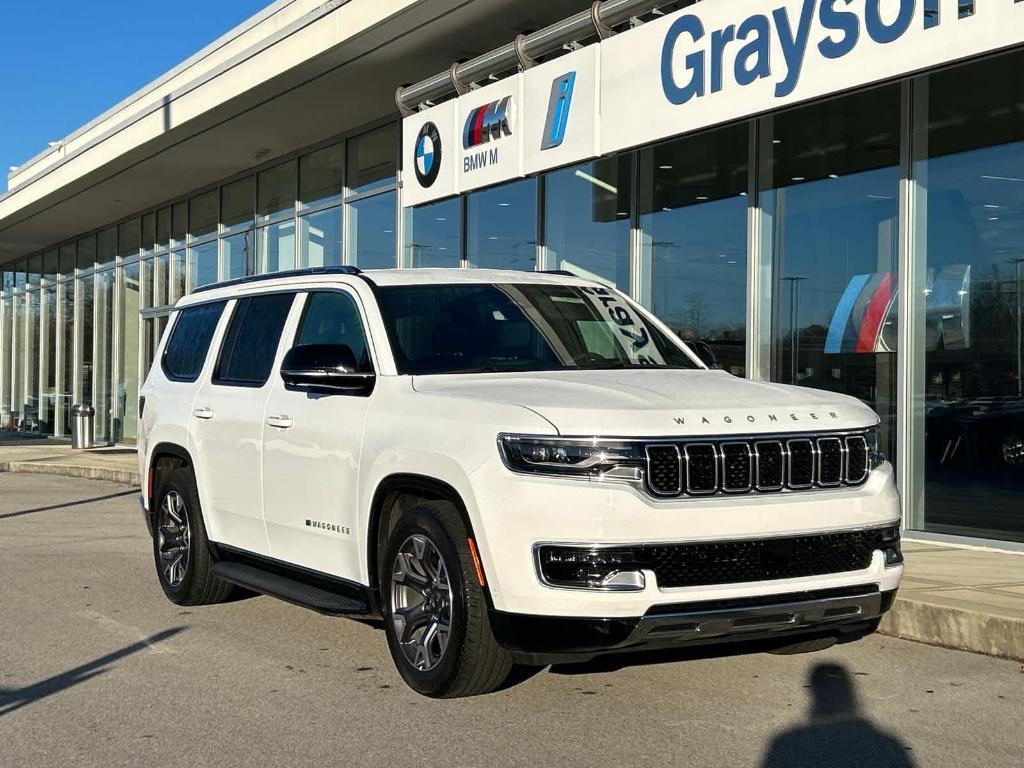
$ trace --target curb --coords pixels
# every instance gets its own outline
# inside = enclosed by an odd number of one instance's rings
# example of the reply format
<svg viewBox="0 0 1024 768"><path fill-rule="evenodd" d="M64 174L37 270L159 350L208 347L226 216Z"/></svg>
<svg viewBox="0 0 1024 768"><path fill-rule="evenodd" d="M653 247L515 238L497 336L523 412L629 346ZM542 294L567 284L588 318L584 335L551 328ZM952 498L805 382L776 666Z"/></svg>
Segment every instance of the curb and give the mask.
<svg viewBox="0 0 1024 768"><path fill-rule="evenodd" d="M49 463L28 461L0 462L0 472L56 475L70 477L99 480L103 480L136 487L140 487L140 479L138 470L59 463Z"/></svg>
<svg viewBox="0 0 1024 768"><path fill-rule="evenodd" d="M966 650L982 654L1024 661L1024 615L1018 618L1001 616L897 597L892 608L883 618L879 630L883 634L959 650Z"/></svg>

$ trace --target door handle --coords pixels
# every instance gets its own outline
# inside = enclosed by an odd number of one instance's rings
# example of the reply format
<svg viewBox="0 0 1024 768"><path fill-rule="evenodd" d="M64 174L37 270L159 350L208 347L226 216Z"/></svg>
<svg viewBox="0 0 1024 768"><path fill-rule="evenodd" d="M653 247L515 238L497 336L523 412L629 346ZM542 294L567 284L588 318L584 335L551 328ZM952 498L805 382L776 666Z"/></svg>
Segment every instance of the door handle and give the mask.
<svg viewBox="0 0 1024 768"><path fill-rule="evenodd" d="M285 416L269 416L267 419L267 424L273 427L284 429L290 428L293 424L292 418Z"/></svg>
<svg viewBox="0 0 1024 768"><path fill-rule="evenodd" d="M208 407L204 407L200 408L193 409L193 414L196 418L203 419L210 419L214 417L214 411Z"/></svg>

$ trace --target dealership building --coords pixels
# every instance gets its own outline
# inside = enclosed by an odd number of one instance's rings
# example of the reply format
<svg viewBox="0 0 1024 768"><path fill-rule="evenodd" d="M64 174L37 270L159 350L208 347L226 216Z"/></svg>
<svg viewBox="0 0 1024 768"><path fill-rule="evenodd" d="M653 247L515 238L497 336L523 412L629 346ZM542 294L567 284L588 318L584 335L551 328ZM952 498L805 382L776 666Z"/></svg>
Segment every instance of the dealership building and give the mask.
<svg viewBox="0 0 1024 768"><path fill-rule="evenodd" d="M610 282L650 309L711 362L738 376L833 390L858 397L879 412L884 447L897 468L906 528L920 537L1024 548L1024 312L1024 2L1014 0L712 0L666 3L636 0L280 0L10 173L0 204L0 434L69 436L73 404L92 405L98 443L134 444L139 390L175 301L202 285L258 273L333 265L565 270Z"/></svg>

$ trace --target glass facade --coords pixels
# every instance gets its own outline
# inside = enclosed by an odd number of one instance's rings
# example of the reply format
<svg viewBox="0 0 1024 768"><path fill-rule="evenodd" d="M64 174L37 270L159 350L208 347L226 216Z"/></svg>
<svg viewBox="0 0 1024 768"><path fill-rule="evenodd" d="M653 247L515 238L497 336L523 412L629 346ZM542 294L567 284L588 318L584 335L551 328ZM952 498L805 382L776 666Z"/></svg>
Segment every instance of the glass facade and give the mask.
<svg viewBox="0 0 1024 768"><path fill-rule="evenodd" d="M299 155L169 203L14 263L0 265L0 430L68 437L72 403L94 406L96 442L133 444L137 439L138 391L151 365L174 302L198 287L223 280L304 266L358 264L365 268L398 266L398 124L390 123Z"/></svg>
<svg viewBox="0 0 1024 768"><path fill-rule="evenodd" d="M910 529L1024 542L1024 339L1024 53L1013 52L724 126L401 211L397 123L361 132L274 162L0 269L0 427L67 435L71 402L95 405L98 437L108 442L134 442L138 387L150 365L173 302L200 285L261 272L334 265L566 270L609 282L652 310L707 360L735 375L829 390L858 397L881 414L884 447L894 461Z"/></svg>

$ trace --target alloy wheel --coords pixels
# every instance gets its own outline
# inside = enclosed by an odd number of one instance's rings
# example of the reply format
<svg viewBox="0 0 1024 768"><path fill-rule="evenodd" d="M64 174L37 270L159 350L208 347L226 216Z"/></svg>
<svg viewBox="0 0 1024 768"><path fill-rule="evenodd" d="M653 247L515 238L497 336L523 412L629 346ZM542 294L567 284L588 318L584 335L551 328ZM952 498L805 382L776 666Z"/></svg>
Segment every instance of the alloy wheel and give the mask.
<svg viewBox="0 0 1024 768"><path fill-rule="evenodd" d="M452 617L452 590L446 565L436 545L424 534L415 534L404 541L396 556L391 571L391 619L396 637L405 658L411 666L420 671L430 671L438 665L443 657L450 637Z"/></svg>
<svg viewBox="0 0 1024 768"><path fill-rule="evenodd" d="M164 497L159 510L157 533L157 548L162 576L166 584L172 588L177 588L183 583L188 565L190 545L190 532L185 502L180 493L171 489Z"/></svg>

